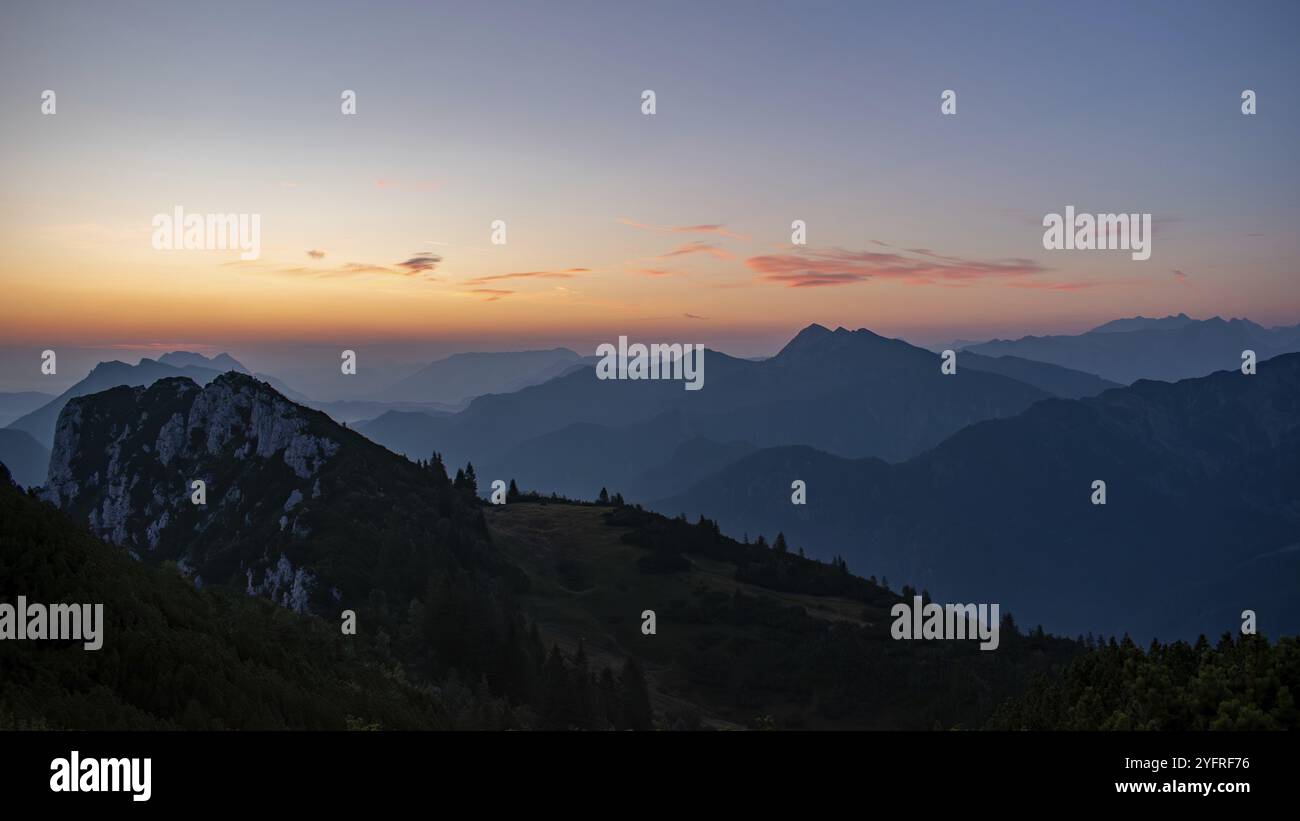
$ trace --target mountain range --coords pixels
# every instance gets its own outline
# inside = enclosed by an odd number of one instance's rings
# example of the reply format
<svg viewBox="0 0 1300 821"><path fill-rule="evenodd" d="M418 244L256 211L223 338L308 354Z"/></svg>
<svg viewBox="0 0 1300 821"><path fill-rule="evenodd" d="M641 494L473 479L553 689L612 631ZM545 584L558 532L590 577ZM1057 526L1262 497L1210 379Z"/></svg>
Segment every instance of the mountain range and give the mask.
<svg viewBox="0 0 1300 821"><path fill-rule="evenodd" d="M941 374L938 356L871 333L811 326L771 359L755 362L709 353L703 403L674 383L601 382L579 370L513 394L480 396L459 414L410 414L445 429L428 460L404 458L246 374L230 371L203 382L176 376L69 398L57 420L43 504L0 486L2 562L38 594L48 587L56 542L75 543L80 567L101 567L137 594L103 598L135 614L117 623L132 657L172 633L147 626L169 620L226 665L243 660L236 676L279 706L262 712L222 684L202 685L210 665L167 644L175 670L140 679L112 657L77 674L30 658L40 648L0 648L23 674L0 685L0 726L37 717L53 726L84 726L88 708L122 726L352 726L359 716L389 726L605 727L979 727L999 704L1094 645L1016 629L1009 616L1059 632L1175 637L1234 630L1245 608L1274 636L1300 628L1292 592L1299 569L1300 354L1264 360L1254 376L1232 371L1171 383L1144 380L1125 388L1054 366L960 353L955 375ZM505 452L529 457L554 481L580 483L627 460L664 514L705 512L695 524L622 504L574 504L516 491L502 507L483 503L489 470L446 470L461 433L509 429L538 417ZM890 608L919 591L923 599L1001 603L1004 639L997 654L958 641L898 645L888 639ZM308 697L304 676L319 653L346 655L321 691ZM355 613L366 633L354 648L325 643L343 610ZM845 448L841 454L777 438L775 424L802 418L797 436ZM896 437L910 412L916 435L899 443L850 425L865 418ZM133 555L149 574L86 558L99 549ZM228 598L232 594L278 603L294 624ZM1000 715L1014 727L1035 723L1034 707L1027 703ZM1110 698L1079 726L1117 725ZM645 635L638 617L647 605L659 612L660 636ZM284 658L267 649L267 631L286 631ZM807 505L790 504L792 480L807 482ZM355 687L373 688L382 703L356 702ZM1106 504L1092 504L1097 478L1107 482ZM581 408L593 418L551 428ZM383 667L388 685L360 685ZM1068 709L1071 690L1045 695ZM33 552L34 532L55 540Z"/></svg>
<svg viewBox="0 0 1300 821"><path fill-rule="evenodd" d="M1280 354L1300 351L1300 325L1266 328L1248 320L1213 318L1199 321L1180 314L1160 319L1140 317L1112 321L1079 335L1028 336L1015 340L997 340L964 346L963 352L1002 357L1013 356L1087 372L1115 382L1129 384L1139 379L1155 379L1170 381L1202 376L1215 371L1240 367L1243 350L1253 350L1260 361Z"/></svg>
<svg viewBox="0 0 1300 821"><path fill-rule="evenodd" d="M715 453L799 443L848 457L872 455L894 462L918 454L970 423L1019 413L1034 402L1056 395L1079 396L1103 391L1110 384L1091 375L1041 363L963 354L955 375L941 374L939 356L900 340L884 338L866 330L829 329L813 324L796 335L776 356L757 362L707 350L704 390L685 391L681 382L599 380L593 367L583 366L553 380L509 394L479 396L461 413L433 418L425 414L390 412L356 427L370 439L416 459L438 450L452 462L475 461L485 477L517 479L522 486L586 498L599 486L617 488L629 498L652 498L675 469L678 488L717 464L709 458L698 460L682 449L688 444Z"/></svg>
<svg viewBox="0 0 1300 821"><path fill-rule="evenodd" d="M194 352L178 351L164 354L156 360L145 358L135 365L117 361L99 363L88 375L61 394L9 423L8 428L25 432L47 449L52 447L56 422L62 409L72 398L99 392L116 386L147 386L160 379L171 377L185 377L204 385L226 370L249 374L248 369L225 353L209 358ZM298 401L306 399L272 377L258 376L274 386L283 394Z"/></svg>
<svg viewBox="0 0 1300 821"><path fill-rule="evenodd" d="M8 427L28 434L46 448L52 448L58 417L65 405L75 397L92 394L118 386L148 385L161 378L183 376L204 384L217 376L220 371L192 366L178 367L147 358L134 365L118 361L100 363L83 379L47 403L15 420Z"/></svg>
<svg viewBox="0 0 1300 821"><path fill-rule="evenodd" d="M455 354L433 362L415 373L400 380L378 394L377 398L388 403L434 403L444 405L456 405L487 393L509 393L558 377L583 364L583 357L566 347L546 350L491 353L474 352Z"/></svg>
<svg viewBox="0 0 1300 821"><path fill-rule="evenodd" d="M996 595L1054 629L1179 636L1223 626L1226 590L1253 590L1264 599L1282 593L1255 580L1284 578L1295 551L1294 489L1276 463L1291 453L1286 407L1264 388L1288 384L1294 357L1267 359L1253 378L1234 370L1164 386L1143 380L1126 389L1091 373L1015 356L959 351L956 374L943 374L937 354L868 331L810 325L772 358L750 361L709 350L704 391L684 391L681 382L603 380L571 350L449 357L425 372L454 374L474 362L506 363L493 378L531 362L534 376L554 364L562 374L514 392L478 396L461 410L415 401L353 426L365 438L422 462L437 452L443 464L476 464L480 494L497 478L543 492L588 499L601 487L670 514L685 512L716 517L730 534L782 531L816 557L842 555L864 572L882 572L943 594ZM199 526L185 488L122 484L172 469L154 463L190 448L191 416L208 385L216 384L251 407L302 408L280 389L274 402L247 386L260 383L234 358L178 351L139 364L103 363L79 384L16 421L0 438L0 457L21 485L47 484L44 495L84 517L103 538L137 552L176 560L197 577L228 584L236 570L253 589L267 586L305 606L338 583L294 551L254 556L212 548L185 533ZM222 526L255 529L258 539L295 548L312 532L313 487L272 486L286 498L249 509L227 495L236 464L223 463L212 492L244 518ZM1079 336L1095 351L1141 339L1191 336L1217 346L1221 330L1283 344L1288 329L1179 317L1119 319ZM114 439L88 443L75 432L84 408L73 400L116 385L134 386L138 395L113 419ZM1137 603L1136 586L1159 572L1162 584L1153 599L1192 595L1213 604L1195 615ZM1076 467L1094 478L1110 482L1109 518L1079 512ZM1098 568L1140 555L1145 563L1118 581L1093 576L1084 553L1108 557ZM1081 596L1077 577L1121 601L1110 618ZM1234 450L1208 434L1211 424L1239 426L1251 449ZM970 505L997 486L1029 506ZM809 483L809 505L788 506L793 479ZM66 404L76 409L58 441L52 420ZM1182 563L1140 540L1187 551L1196 561ZM236 487L277 471L252 463ZM1050 561L1035 559L1034 544L1062 544ZM1270 612L1290 626L1290 606L1270 599ZM394 405L377 402L349 407L350 415ZM1125 413L1150 418L1145 426L1120 424ZM77 499L89 480L105 495ZM999 556L996 574L972 557ZM175 404L163 420L147 404ZM266 424L241 415L231 426ZM333 419L313 415L314 430ZM1174 515L1191 498L1194 511ZM201 477L198 462L183 469Z"/></svg>
<svg viewBox="0 0 1300 821"><path fill-rule="evenodd" d="M1260 363L1257 375L1228 371L1173 383L1144 380L1085 399L1040 401L1016 416L972 424L924 454L898 464L839 456L806 446L760 449L652 507L668 514L706 512L731 533L784 531L791 544L803 546L814 556L844 555L852 566L902 579L948 600L997 601L1023 618L1066 633L1126 631L1137 637L1184 637L1236 629L1244 609L1255 609L1270 632L1300 631L1300 607L1293 593L1300 568L1300 386L1300 355L1288 354ZM791 482L806 481L807 505L791 504ZM1092 504L1095 480L1106 482L1106 504Z"/></svg>
<svg viewBox="0 0 1300 821"><path fill-rule="evenodd" d="M55 398L53 394L33 391L10 393L0 393L0 427L6 426L20 417L40 407Z"/></svg>
<svg viewBox="0 0 1300 821"><path fill-rule="evenodd" d="M22 430L0 429L0 463L8 468L14 481L20 486L33 487L44 483L50 454L50 450L38 442L29 434Z"/></svg>
<svg viewBox="0 0 1300 821"><path fill-rule="evenodd" d="M13 566L24 592L41 596L72 579L79 594L93 601L99 573L109 573L115 652L79 666L74 659L35 661L42 647L0 648L21 674L0 684L0 727L12 713L48 722L109 720L124 726L351 726L358 714L398 726L634 728L718 726L927 727L982 723L1001 702L1084 648L1068 639L1023 636L1007 624L1000 653L984 653L973 643L913 645L901 654L888 636L888 613L901 597L835 563L825 563L730 540L706 519L693 525L622 505L581 505L520 495L504 506L488 506L476 495L472 475L449 479L441 461L409 462L243 373L227 372L203 386L179 377L70 399L60 416L44 505L11 489L0 469L0 564ZM270 678L242 695L230 691L206 658L190 659L192 642L223 661L236 679ZM375 674L374 664L387 667L389 681L368 705L346 684ZM142 677L129 673L152 643L173 666ZM338 618L349 610L363 627L354 647L336 645ZM320 666L326 679L309 709L301 705L304 675ZM298 619L272 618L246 600L272 600ZM659 634L647 636L640 627L645 606L659 612ZM59 545L78 572L50 574ZM337 666L308 663L309 652L346 656ZM204 481L207 498L194 504L192 481ZM269 649L283 642L290 656L282 661ZM85 718L86 704L97 704L101 719ZM276 699L259 712L257 699Z"/></svg>

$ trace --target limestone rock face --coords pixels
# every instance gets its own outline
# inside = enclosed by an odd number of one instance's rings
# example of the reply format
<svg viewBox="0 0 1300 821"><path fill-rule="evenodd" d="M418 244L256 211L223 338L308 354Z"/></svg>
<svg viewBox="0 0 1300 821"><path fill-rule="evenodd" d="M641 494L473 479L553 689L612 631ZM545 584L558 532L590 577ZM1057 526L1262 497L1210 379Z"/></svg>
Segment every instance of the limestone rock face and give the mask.
<svg viewBox="0 0 1300 821"><path fill-rule="evenodd" d="M370 601L410 602L455 579L490 578L502 567L473 494L454 489L440 461L414 463L339 425L319 411L299 405L252 376L230 371L201 386L186 378L163 378L146 387L123 386L69 400L59 418L44 496L107 541L145 563L170 563L197 584L265 597L294 610L332 616Z"/></svg>
<svg viewBox="0 0 1300 821"><path fill-rule="evenodd" d="M201 387L186 378L162 379L147 387L121 387L70 400L60 414L43 498L83 517L95 535L136 555L175 560L188 576L225 577L232 559L251 592L266 595L296 610L308 610L316 574L292 559L292 540L308 537L313 505L319 505L322 473L341 449L327 418L284 398L267 384L232 371ZM271 522L276 536L259 549L240 550L237 557L211 548L201 535L217 521L238 523L241 536L262 531ZM195 504L196 482L203 482L205 504Z"/></svg>

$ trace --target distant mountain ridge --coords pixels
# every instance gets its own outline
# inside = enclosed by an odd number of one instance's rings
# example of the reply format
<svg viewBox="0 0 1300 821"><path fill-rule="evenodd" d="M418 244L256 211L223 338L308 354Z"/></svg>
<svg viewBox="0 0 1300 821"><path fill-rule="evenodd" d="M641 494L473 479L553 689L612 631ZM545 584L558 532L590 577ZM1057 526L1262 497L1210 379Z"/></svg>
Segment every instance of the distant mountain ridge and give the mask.
<svg viewBox="0 0 1300 821"><path fill-rule="evenodd" d="M471 352L455 354L436 361L380 392L378 397L388 402L455 404L489 393L508 393L558 377L583 363L583 357L566 347L546 350L488 353Z"/></svg>
<svg viewBox="0 0 1300 821"><path fill-rule="evenodd" d="M1197 321L1182 314L1160 319L1138 317L1112 321L1079 335L1028 336L1015 340L994 340L965 347L962 352L1004 357L1014 356L1094 374L1111 381L1129 385L1140 378L1173 381L1207 375L1215 371L1240 367L1243 350L1254 350L1260 360L1300 350L1300 325L1265 328L1249 320L1213 318Z"/></svg>
<svg viewBox="0 0 1300 821"><path fill-rule="evenodd" d="M1184 313L1160 318L1150 318L1138 316L1113 320L1091 329L1088 333L1102 333L1125 332L1143 330L1172 330L1184 327L1196 322Z"/></svg>
<svg viewBox="0 0 1300 821"><path fill-rule="evenodd" d="M44 483L50 452L25 431L0 428L0 463L7 467L14 481L20 486L29 487L37 486Z"/></svg>
<svg viewBox="0 0 1300 821"><path fill-rule="evenodd" d="M285 397L302 404L310 404L312 400L287 385L281 380L273 376L252 371L227 353L220 353L210 357L198 353L186 351L174 351L161 355L158 360L160 363L183 369L189 367L209 369L222 373L230 371L246 374L269 384Z"/></svg>
<svg viewBox="0 0 1300 821"><path fill-rule="evenodd" d="M178 351L163 354L157 360L145 358L135 365L115 360L100 363L84 378L58 396L11 422L7 427L28 433L44 447L52 449L55 424L62 409L71 398L94 393L118 386L146 386L160 379L171 377L188 378L204 385L226 370L250 375L267 382L283 395L297 402L310 401L273 377L254 374L228 354L222 353L210 358L194 352Z"/></svg>
<svg viewBox="0 0 1300 821"><path fill-rule="evenodd" d="M222 353L209 357L194 352L184 351L173 351L162 355L157 359L160 363L179 368L190 367L210 368L222 372L234 370L243 373L250 373L247 368L227 353Z"/></svg>
<svg viewBox="0 0 1300 821"><path fill-rule="evenodd" d="M134 365L118 361L100 363L82 380L48 403L14 421L8 427L26 432L46 447L53 448L55 428L62 409L73 398L120 386L144 386L166 377L185 377L204 385L219 375L219 371L189 365L177 367L146 358Z"/></svg>
<svg viewBox="0 0 1300 821"><path fill-rule="evenodd" d="M846 459L803 446L757 450L686 490L650 506L664 513L716 517L729 532L785 532L791 544L805 546L816 557L840 552L857 568L880 572L943 597L999 601L1019 617L1066 633L1131 631L1135 637L1184 637L1233 629L1243 609L1256 608L1274 633L1300 631L1300 604L1292 594L1300 560L1300 458L1300 353L1260 362L1259 373L1248 377L1238 370L1172 383L1143 381L1087 399L1041 401L1015 417L978 422L914 459L893 465L874 459ZM807 482L808 505L790 505L792 480ZM1094 479L1107 482L1107 504L1090 503Z"/></svg>
<svg viewBox="0 0 1300 821"><path fill-rule="evenodd" d="M727 442L744 449L800 443L848 456L874 455L896 461L919 453L964 426L980 420L1014 414L1060 390L1076 396L1102 390L1108 384L1095 377L1040 363L972 356L960 361L956 375L942 375L937 354L864 330L831 329L810 324L769 360L753 361L707 350L704 389L687 392L675 381L598 380L592 367L582 367L554 379L513 393L481 396L460 413L432 419L422 414L388 413L356 427L367 436L393 450L418 458L437 449L455 463L471 460L491 478L516 478L522 487L586 497L603 485L640 500L662 492L665 466L682 445L691 440L709 447ZM675 463L687 470L713 469L714 462L684 459ZM677 478L684 484L703 475L692 473Z"/></svg>
<svg viewBox="0 0 1300 821"><path fill-rule="evenodd" d="M10 393L0 393L0 427L8 426L11 422L49 402L55 398L53 394L31 391Z"/></svg>

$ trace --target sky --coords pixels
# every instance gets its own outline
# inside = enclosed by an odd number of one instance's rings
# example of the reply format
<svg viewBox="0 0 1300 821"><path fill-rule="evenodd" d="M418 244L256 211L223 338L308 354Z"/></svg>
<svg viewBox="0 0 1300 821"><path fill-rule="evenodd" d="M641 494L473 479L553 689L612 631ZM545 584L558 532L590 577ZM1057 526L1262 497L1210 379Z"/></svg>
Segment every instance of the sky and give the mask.
<svg viewBox="0 0 1300 821"><path fill-rule="evenodd" d="M67 345L86 349L282 351L372 347L417 357L463 350L506 350L567 345L585 354L616 336L706 344L739 355L769 355L807 323L864 328L921 343L1081 331L1121 315L1245 316L1267 326L1300 322L1297 155L1300 138L1300 3L874 3L211 3L4 2L0 16L0 344L14 351ZM1135 261L1124 251L1045 251L1042 218L1070 206L1087 213L1150 212L1155 227L1150 260ZM237 250L155 250L151 220L180 206L187 213L259 214L260 258L242 261ZM1257 114L1241 114L1242 90L1256 91ZM956 115L941 114L941 92L956 91ZM356 91L356 114L341 113L342 91ZM806 245L792 245L792 221L805 221ZM41 113L44 90L56 92L56 114ZM492 244L493 221L505 220L506 244ZM655 91L655 114L642 114L642 91Z"/></svg>

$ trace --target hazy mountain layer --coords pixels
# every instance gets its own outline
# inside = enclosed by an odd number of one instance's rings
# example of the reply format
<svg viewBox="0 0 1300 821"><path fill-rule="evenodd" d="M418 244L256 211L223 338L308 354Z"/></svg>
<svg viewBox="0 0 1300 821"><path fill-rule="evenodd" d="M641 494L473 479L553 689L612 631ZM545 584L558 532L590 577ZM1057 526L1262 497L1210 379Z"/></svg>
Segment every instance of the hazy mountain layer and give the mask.
<svg viewBox="0 0 1300 821"><path fill-rule="evenodd" d="M1240 368L1243 350L1254 350L1260 361L1280 354L1300 351L1300 325L1268 329L1247 320L1214 318L1206 320L1190 320L1184 315L1157 320L1150 320L1140 317L1107 323L1090 332L1072 336L1023 337L1017 340L997 340L968 346L963 352L997 356L1015 356L1091 373L1112 381L1128 384L1138 379L1155 379L1170 381L1201 376L1220 370Z"/></svg>
<svg viewBox="0 0 1300 821"><path fill-rule="evenodd" d="M0 429L0 464L5 464L16 483L25 487L37 486L44 483L50 455L50 451L24 431L8 429Z"/></svg>
<svg viewBox="0 0 1300 821"><path fill-rule="evenodd" d="M0 393L0 426L6 426L22 416L46 404L56 397L52 394L30 391L11 393Z"/></svg>
<svg viewBox="0 0 1300 821"><path fill-rule="evenodd" d="M509 393L559 376L582 363L581 356L566 347L547 350L492 353L460 353L434 362L379 393L377 398L389 402L407 402L455 404L489 393Z"/></svg>
<svg viewBox="0 0 1300 821"><path fill-rule="evenodd" d="M628 498L646 498L663 490L666 464L686 442L746 444L752 448L801 443L846 456L871 455L897 461L918 454L970 423L1014 414L1052 394L1034 381L1076 396L1104 388L1104 381L1039 363L973 357L953 375L941 374L939 355L865 331L830 330L814 324L800 333L777 356L761 361L738 359L712 350L705 353L704 389L686 392L681 381L599 380L589 366L517 393L479 397L459 414L432 419L423 414L389 413L356 427L366 435L393 450L421 458L437 449L455 463L473 460L486 478L516 478L522 487L588 497L601 486L622 490ZM681 488L701 474L688 472L678 479Z"/></svg>
<svg viewBox="0 0 1300 821"><path fill-rule="evenodd" d="M1300 630L1300 605L1294 595L1300 561L1300 355L1286 355L1261 363L1257 375L1224 372L1171 384L1147 381L1078 401L1042 401L1014 418L983 422L964 429L928 453L901 464L846 459L805 447L768 449L751 454L688 490L653 506L667 513L705 513L733 532L783 532L817 556L843 553L855 568L882 572L950 599L1000 602L1024 621L1071 634L1091 630L1168 638L1237 629L1242 609L1257 608L1261 624L1274 633ZM791 505L791 481L807 482L807 506ZM1094 480L1106 481L1106 505L1091 504Z"/></svg>
<svg viewBox="0 0 1300 821"><path fill-rule="evenodd" d="M100 363L83 379L51 401L11 423L10 428L25 431L47 448L53 448L55 426L63 408L72 398L95 393L119 386L144 386L167 377L185 377L203 385L220 375L218 370L189 365L177 367L146 358L134 365L116 361Z"/></svg>

